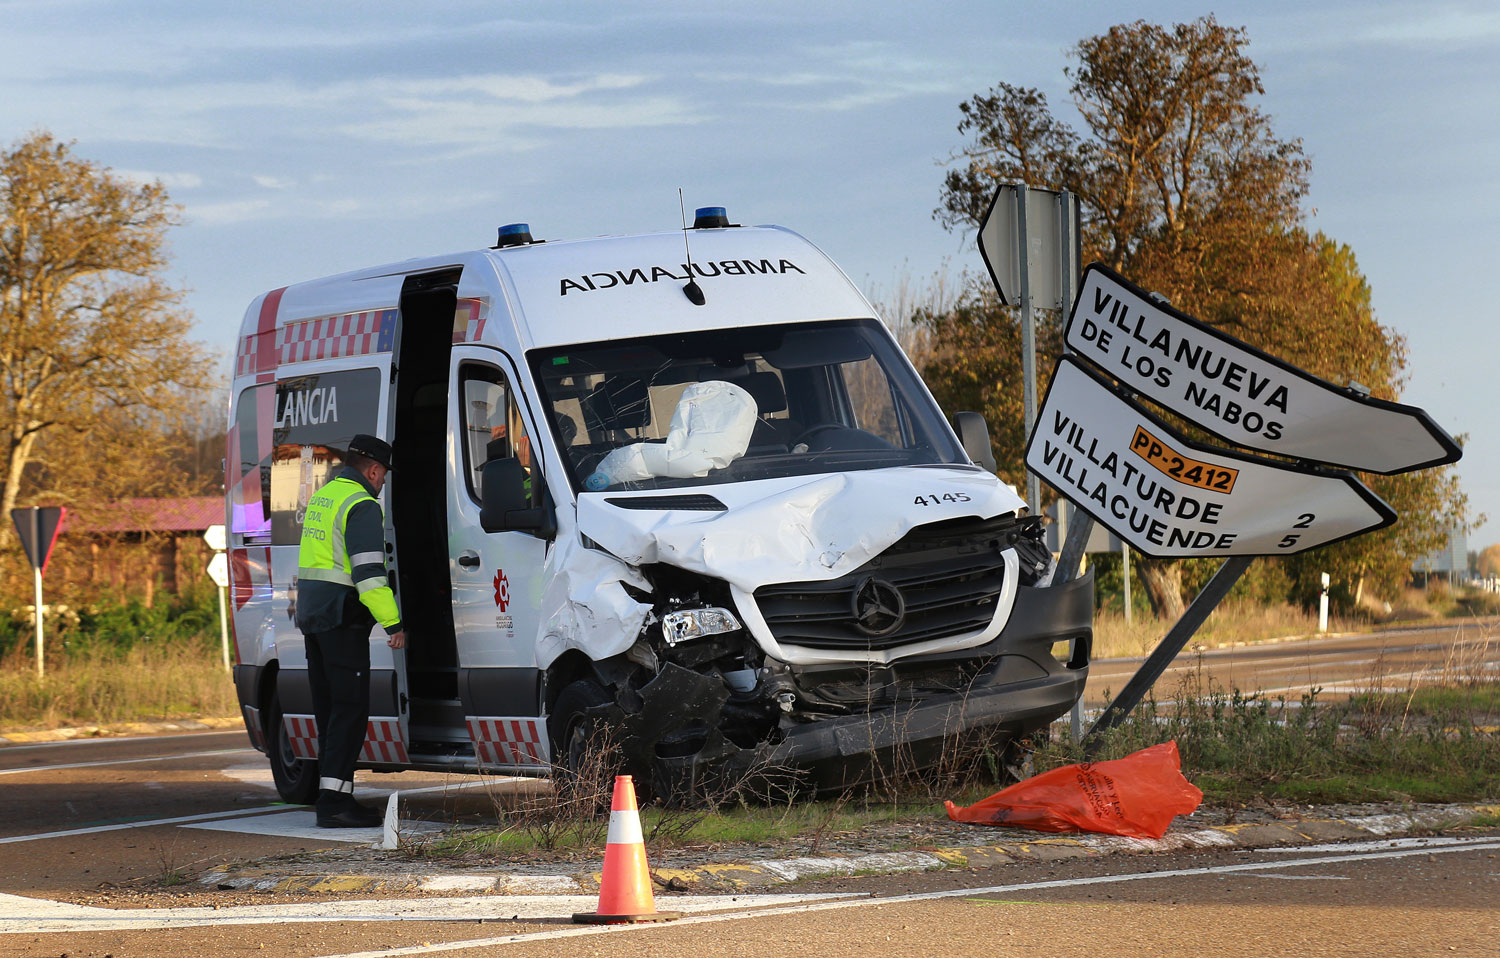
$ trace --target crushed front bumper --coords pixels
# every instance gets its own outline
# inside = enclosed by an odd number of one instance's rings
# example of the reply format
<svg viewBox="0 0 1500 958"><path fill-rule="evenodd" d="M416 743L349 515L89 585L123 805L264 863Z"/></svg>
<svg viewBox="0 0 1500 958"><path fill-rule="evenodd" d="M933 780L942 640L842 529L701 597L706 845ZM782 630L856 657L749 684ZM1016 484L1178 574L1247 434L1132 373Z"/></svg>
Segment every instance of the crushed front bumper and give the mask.
<svg viewBox="0 0 1500 958"><path fill-rule="evenodd" d="M1008 623L996 639L979 647L900 660L910 667L965 660L985 663L977 678L963 692L928 695L915 702L857 713L804 720L785 719L772 742L754 748L740 749L713 734L712 745L692 755L657 761L655 768L667 794L692 785L710 767L793 775L823 792L911 771L984 758L972 747L1001 748L1010 740L1033 733L1067 712L1084 692L1092 637L1093 577L1089 574L1064 585L1040 589L1021 588ZM1052 655L1057 642L1071 641L1072 654L1065 661ZM673 688L671 698L680 706L684 699L683 690Z"/></svg>

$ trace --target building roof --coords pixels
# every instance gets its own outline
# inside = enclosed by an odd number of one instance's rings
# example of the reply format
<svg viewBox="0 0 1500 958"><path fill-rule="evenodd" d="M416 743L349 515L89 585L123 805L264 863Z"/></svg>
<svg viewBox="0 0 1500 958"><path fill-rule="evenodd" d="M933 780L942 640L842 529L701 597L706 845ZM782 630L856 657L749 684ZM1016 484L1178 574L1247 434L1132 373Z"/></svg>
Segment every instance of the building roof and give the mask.
<svg viewBox="0 0 1500 958"><path fill-rule="evenodd" d="M62 528L62 533L187 532L202 532L212 525L223 524L225 516L224 499L216 496L171 498L133 498L98 504L88 509L85 516L69 517Z"/></svg>

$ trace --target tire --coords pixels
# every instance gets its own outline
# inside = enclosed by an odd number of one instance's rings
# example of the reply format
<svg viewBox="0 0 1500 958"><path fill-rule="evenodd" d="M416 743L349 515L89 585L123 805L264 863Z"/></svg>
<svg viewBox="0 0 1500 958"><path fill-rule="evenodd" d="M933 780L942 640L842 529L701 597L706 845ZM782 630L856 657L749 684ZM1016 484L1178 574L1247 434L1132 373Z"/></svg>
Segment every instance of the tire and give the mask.
<svg viewBox="0 0 1500 958"><path fill-rule="evenodd" d="M603 794L606 805L609 801L608 785L618 765L618 755L597 754L596 750L611 747L609 728L599 717L587 714L592 710L612 704L615 699L594 679L579 679L565 686L559 695L547 719L555 786L561 796L569 798Z"/></svg>
<svg viewBox="0 0 1500 958"><path fill-rule="evenodd" d="M267 731L268 756L275 785L282 800L290 804L309 805L315 802L319 787L318 761L297 758L293 752L283 719L283 713L278 693L273 692L269 710L269 721L270 727Z"/></svg>

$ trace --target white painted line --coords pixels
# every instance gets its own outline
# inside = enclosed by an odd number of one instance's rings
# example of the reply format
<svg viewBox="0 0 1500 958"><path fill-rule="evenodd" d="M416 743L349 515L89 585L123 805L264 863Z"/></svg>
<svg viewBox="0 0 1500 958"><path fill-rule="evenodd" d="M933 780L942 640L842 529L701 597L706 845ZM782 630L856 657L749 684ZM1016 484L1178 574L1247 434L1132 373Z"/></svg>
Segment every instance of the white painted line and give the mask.
<svg viewBox="0 0 1500 958"><path fill-rule="evenodd" d="M1430 837L1428 838L1411 838L1383 839L1375 841L1294 846L1275 846L1256 849L1256 852L1309 854L1390 850L1400 848L1423 848L1438 847L1463 843L1471 840L1466 838L1448 838Z"/></svg>
<svg viewBox="0 0 1500 958"><path fill-rule="evenodd" d="M286 811L287 805L269 805L258 807L160 819L154 819L32 834L0 838L0 844L7 844L70 837L114 831L211 820L220 818L239 817L269 812Z"/></svg>
<svg viewBox="0 0 1500 958"><path fill-rule="evenodd" d="M444 892L461 891L478 891L495 887L499 876L493 875L449 875L424 877L419 883L419 888L424 891L440 891Z"/></svg>
<svg viewBox="0 0 1500 958"><path fill-rule="evenodd" d="M677 926L860 907L877 906L960 897L969 897L1056 888L1213 874L1229 874L1453 852L1500 849L1500 840L1492 838L1460 839L1462 843L1440 848L1405 849L1325 857L1111 875L1077 879L1064 879L883 897L772 907L756 911L744 910L685 916L670 924ZM397 956L464 950L587 935L628 933L664 927L660 925L608 925L571 927L553 931L422 945L413 947L323 956L327 958L393 958Z"/></svg>
<svg viewBox="0 0 1500 958"><path fill-rule="evenodd" d="M503 877L496 885L496 889L506 894L543 895L567 895L580 893L582 890L576 878L560 875L514 875Z"/></svg>
<svg viewBox="0 0 1500 958"><path fill-rule="evenodd" d="M184 753L167 756L160 756L131 759L105 760L69 764L45 765L0 769L0 775L12 775L105 766L124 765L157 762L196 758L220 755L228 755L256 751L249 748L238 748Z"/></svg>
<svg viewBox="0 0 1500 958"><path fill-rule="evenodd" d="M1347 876L1319 875L1297 875L1263 874L1251 872L1247 872L1244 877L1252 877L1268 879L1289 880L1352 880Z"/></svg>
<svg viewBox="0 0 1500 958"><path fill-rule="evenodd" d="M78 905L0 894L0 933L73 933L84 931L145 930L168 928L346 921L423 921L530 920L563 918L598 907L597 895L499 897L490 895L459 898L362 900L215 908L117 909ZM692 913L731 908L738 910L826 900L845 896L825 894L769 894L761 895L672 897L671 909Z"/></svg>
<svg viewBox="0 0 1500 958"><path fill-rule="evenodd" d="M103 737L84 737L48 742L8 745L0 746L0 754L23 750L55 748L64 746L99 745L126 743L135 743L173 739L185 740L193 737L220 734L231 734L242 735L246 734L245 730L241 728L186 730L180 733L145 736L134 736L126 735Z"/></svg>
<svg viewBox="0 0 1500 958"><path fill-rule="evenodd" d="M383 841L383 826L364 828L321 828L316 825L316 815L312 809L297 809L276 814L188 823L184 823L179 827L260 835L306 841L331 841L377 846ZM432 823L410 821L401 823L400 832L408 835L438 831L443 827Z"/></svg>

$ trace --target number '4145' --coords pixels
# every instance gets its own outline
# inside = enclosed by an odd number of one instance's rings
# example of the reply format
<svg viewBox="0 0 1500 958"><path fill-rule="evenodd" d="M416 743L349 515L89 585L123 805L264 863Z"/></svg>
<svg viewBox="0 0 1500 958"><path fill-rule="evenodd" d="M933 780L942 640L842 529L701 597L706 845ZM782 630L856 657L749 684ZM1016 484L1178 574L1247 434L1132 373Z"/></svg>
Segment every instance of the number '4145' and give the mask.
<svg viewBox="0 0 1500 958"><path fill-rule="evenodd" d="M937 505L946 502L968 502L972 498L966 493L950 493L919 495L914 498L914 504L921 506Z"/></svg>

